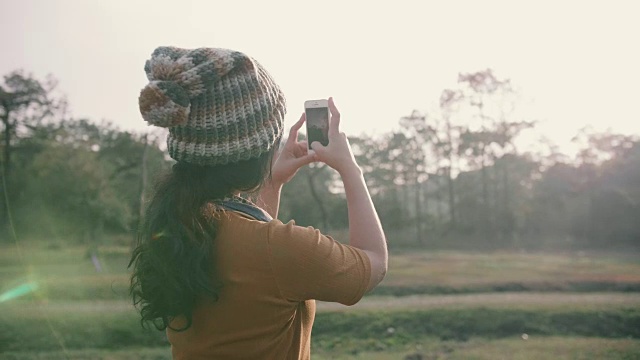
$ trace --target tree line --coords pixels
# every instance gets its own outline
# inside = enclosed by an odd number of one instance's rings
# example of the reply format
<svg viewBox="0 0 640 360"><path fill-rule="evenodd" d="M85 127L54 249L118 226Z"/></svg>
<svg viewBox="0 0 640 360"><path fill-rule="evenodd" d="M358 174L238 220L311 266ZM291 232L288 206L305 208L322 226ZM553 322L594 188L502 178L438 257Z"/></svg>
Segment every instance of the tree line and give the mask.
<svg viewBox="0 0 640 360"><path fill-rule="evenodd" d="M376 135L349 136L355 155L361 166L392 246L493 248L588 247L637 247L640 242L640 142L637 136L581 129L573 140L580 149L574 158L563 154L551 143L541 142L534 152L518 149L518 136L536 127L536 121L519 117L516 107L517 94L508 79L501 79L488 69L459 75L458 87L443 90L437 108L427 112L414 111L400 119L395 130ZM0 88L0 100L2 179L0 183L0 242L10 242L14 232L21 237L66 242L84 243L93 248L112 243L130 244L155 177L168 170L173 162L163 152L164 132L139 134L121 130L109 122L97 122L69 117L65 97L59 94L55 78L40 80L20 70L5 76ZM312 164L302 170L283 190L280 217L283 222L294 218L298 224L340 234L348 225L346 203L337 173L322 164Z"/></svg>

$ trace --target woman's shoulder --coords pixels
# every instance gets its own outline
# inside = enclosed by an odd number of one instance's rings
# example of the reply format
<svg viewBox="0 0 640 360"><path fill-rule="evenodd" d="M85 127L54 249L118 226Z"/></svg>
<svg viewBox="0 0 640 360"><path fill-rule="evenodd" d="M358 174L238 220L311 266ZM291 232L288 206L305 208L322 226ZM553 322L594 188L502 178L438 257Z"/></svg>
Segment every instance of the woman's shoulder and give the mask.
<svg viewBox="0 0 640 360"><path fill-rule="evenodd" d="M296 225L295 220L292 219L286 222L284 222L278 219L274 219L266 223L272 231L289 233L294 232L314 232L319 230L312 227L304 227Z"/></svg>
<svg viewBox="0 0 640 360"><path fill-rule="evenodd" d="M232 231L232 233L248 235L253 232L256 236L266 235L267 240L273 245L284 245L293 241L302 243L309 242L315 242L322 239L327 240L332 238L322 234L319 230L310 226L298 226L294 220L284 222L278 219L268 219L256 217L251 214L244 212L227 209L217 209L215 216L222 232Z"/></svg>
<svg viewBox="0 0 640 360"><path fill-rule="evenodd" d="M320 243L334 242L333 238L323 234L320 230L310 226L298 226L293 219L285 223L277 219L271 221L266 224L268 228L268 238L271 245L282 245L298 247L304 247L316 245Z"/></svg>

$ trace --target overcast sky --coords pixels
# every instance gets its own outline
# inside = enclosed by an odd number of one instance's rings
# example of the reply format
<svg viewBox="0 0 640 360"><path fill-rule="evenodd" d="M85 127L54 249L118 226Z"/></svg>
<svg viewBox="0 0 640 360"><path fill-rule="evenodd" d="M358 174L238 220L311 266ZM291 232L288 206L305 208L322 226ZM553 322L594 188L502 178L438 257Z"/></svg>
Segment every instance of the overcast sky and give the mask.
<svg viewBox="0 0 640 360"><path fill-rule="evenodd" d="M137 100L140 89L147 83L142 66L155 47L162 45L185 47L223 47L243 51L261 62L281 85L288 99L287 128L299 117L306 99L334 97L343 114L344 130L349 133L386 131L397 125L399 118L415 109L427 111L436 104L443 89L456 87L458 73L492 68L499 77L508 78L521 91L520 115L540 121L539 131L564 147L579 128L589 125L600 131L607 128L626 133L640 133L640 98L639 1L329 1L253 1L19 0L0 0L0 75L21 68L41 78L50 73L59 79L61 90L68 96L73 116L111 120L124 129L143 131L146 127L139 114Z"/></svg>

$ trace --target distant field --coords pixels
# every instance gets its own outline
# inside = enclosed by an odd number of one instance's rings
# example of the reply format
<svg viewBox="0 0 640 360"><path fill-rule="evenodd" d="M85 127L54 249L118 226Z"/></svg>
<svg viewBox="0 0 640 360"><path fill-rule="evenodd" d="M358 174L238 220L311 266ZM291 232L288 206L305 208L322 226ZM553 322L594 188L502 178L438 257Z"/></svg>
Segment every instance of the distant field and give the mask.
<svg viewBox="0 0 640 360"><path fill-rule="evenodd" d="M525 310L533 310L566 309L590 311L600 311L616 308L640 308L640 293L620 293L616 292L600 293L554 293L516 292L512 293L493 293L450 295L413 295L401 297L387 296L367 296L354 306L346 306L336 303L317 302L317 313L334 312L346 312L350 313L372 311L428 310L439 309L491 308ZM43 313L52 316L64 315L70 313L82 314L101 313L132 313L133 309L130 301L124 300L113 300L49 301L20 301L8 302L2 305L5 310L10 312L12 316L26 319L39 318L43 319Z"/></svg>
<svg viewBox="0 0 640 360"><path fill-rule="evenodd" d="M417 293L453 293L503 291L613 291L640 291L640 254L616 253L595 253L583 252L554 254L550 253L499 252L485 253L457 252L428 252L394 253L390 258L390 270L381 287L377 290L377 294L402 295Z"/></svg>
<svg viewBox="0 0 640 360"><path fill-rule="evenodd" d="M562 254L497 252L491 253L449 252L424 252L393 253L390 258L390 268L387 277L372 295L452 294L461 293L531 291L575 292L580 291L627 291L640 292L640 254L617 253L566 253ZM129 248L103 248L98 257L103 272L97 272L85 248L79 247L50 249L40 246L24 246L20 249L26 262L21 261L15 247L9 246L0 248L0 292L26 282L37 282L40 288L37 298L51 300L106 300L127 299L128 275L126 268Z"/></svg>
<svg viewBox="0 0 640 360"><path fill-rule="evenodd" d="M355 306L349 308L336 304L319 303L312 341L314 359L403 359L407 356L422 355L424 359L597 359L640 359L640 283L640 258L639 254L593 253L491 253L417 251L391 254L389 274L379 289ZM142 330L127 295L128 275L126 268L129 248L103 248L99 254L99 273L84 247L60 248L41 244L21 247L22 260L15 247L0 247L0 298L22 284L35 284L38 290L21 297L0 302L0 359L169 359L168 345L162 332Z"/></svg>
<svg viewBox="0 0 640 360"><path fill-rule="evenodd" d="M359 352L355 351L351 354L342 352L322 351L315 352L312 357L319 360L354 360L359 359L382 360L420 360L424 359L453 360L531 360L549 359L560 360L640 359L640 341L627 339L576 338L572 337L528 337L526 341L521 337L496 340L477 338L464 342L441 341L426 338L418 345L414 345L407 348L373 352Z"/></svg>

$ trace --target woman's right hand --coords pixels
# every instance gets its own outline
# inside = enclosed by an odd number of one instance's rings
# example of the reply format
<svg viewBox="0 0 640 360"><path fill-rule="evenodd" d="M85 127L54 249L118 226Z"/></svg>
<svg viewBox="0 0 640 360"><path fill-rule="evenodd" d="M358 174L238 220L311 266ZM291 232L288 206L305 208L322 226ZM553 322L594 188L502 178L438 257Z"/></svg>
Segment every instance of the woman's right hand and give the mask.
<svg viewBox="0 0 640 360"><path fill-rule="evenodd" d="M329 122L328 137L329 141L327 146L324 146L315 140L311 145L312 149L315 151L316 159L326 164L336 170L343 176L350 171L356 170L360 171L353 154L347 136L339 130L340 120L340 114L331 96L328 101L331 116Z"/></svg>
<svg viewBox="0 0 640 360"><path fill-rule="evenodd" d="M371 290L384 278L388 268L388 253L385 234L367 188L362 172L356 162L346 135L339 130L340 114L335 105L332 98L329 98L329 107L331 114L328 133L329 141L328 145L324 146L318 142L313 142L311 146L316 155L316 159L325 163L339 172L343 181L347 203L349 223L349 244L363 251L369 259L371 270L370 280L367 289Z"/></svg>

